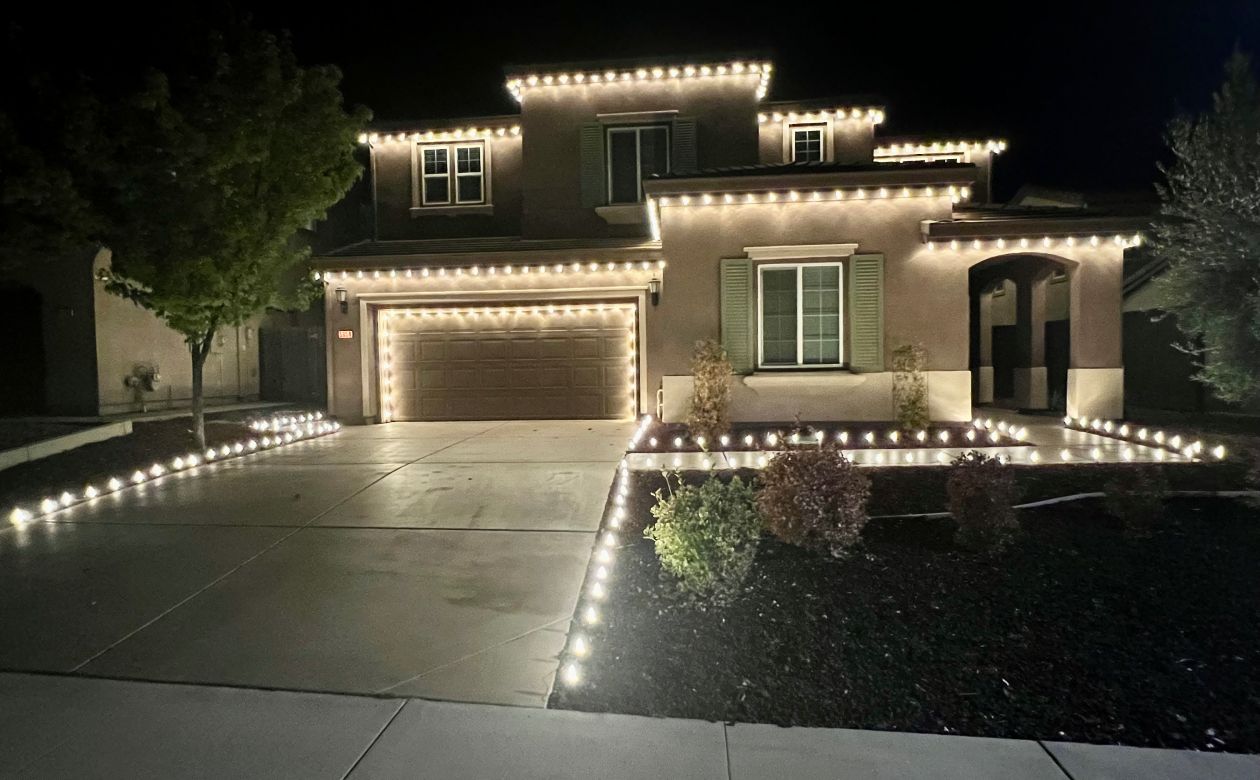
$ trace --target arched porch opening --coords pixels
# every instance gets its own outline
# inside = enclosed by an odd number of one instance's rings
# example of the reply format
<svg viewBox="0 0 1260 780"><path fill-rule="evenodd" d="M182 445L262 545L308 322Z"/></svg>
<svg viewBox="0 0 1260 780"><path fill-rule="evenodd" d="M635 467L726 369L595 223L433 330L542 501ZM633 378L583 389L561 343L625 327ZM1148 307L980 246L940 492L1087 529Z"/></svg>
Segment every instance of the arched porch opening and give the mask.
<svg viewBox="0 0 1260 780"><path fill-rule="evenodd" d="M973 379L973 397L976 403L1028 411L1054 410L1062 413L1067 404L1071 341L1071 276L1077 263L1061 257L1041 254L1019 253L986 258L969 268L970 322L970 367Z"/></svg>

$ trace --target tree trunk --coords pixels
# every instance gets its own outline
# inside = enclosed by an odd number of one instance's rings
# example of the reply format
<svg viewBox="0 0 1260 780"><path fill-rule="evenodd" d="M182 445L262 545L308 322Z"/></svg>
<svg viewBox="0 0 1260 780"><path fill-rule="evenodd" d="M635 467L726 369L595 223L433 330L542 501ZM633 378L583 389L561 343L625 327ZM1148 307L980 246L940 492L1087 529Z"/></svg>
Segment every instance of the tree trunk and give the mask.
<svg viewBox="0 0 1260 780"><path fill-rule="evenodd" d="M191 344L192 372L192 392L191 407L193 432L199 449L203 451L206 447L204 416L205 403L204 398L204 367L215 333L211 331L205 338L198 343Z"/></svg>

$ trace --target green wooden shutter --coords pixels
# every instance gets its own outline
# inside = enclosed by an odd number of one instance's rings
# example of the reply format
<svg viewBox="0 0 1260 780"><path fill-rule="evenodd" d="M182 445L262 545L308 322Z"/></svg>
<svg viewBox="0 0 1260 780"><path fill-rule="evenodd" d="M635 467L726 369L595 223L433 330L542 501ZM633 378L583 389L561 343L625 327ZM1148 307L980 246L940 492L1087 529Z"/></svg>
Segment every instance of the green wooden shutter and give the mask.
<svg viewBox="0 0 1260 780"><path fill-rule="evenodd" d="M723 259L721 264L721 341L736 374L747 374L752 372L754 365L754 290L752 261L748 259Z"/></svg>
<svg viewBox="0 0 1260 780"><path fill-rule="evenodd" d="M672 121L671 170L677 172L693 172L698 170L696 144L697 127L695 120L690 118L677 118Z"/></svg>
<svg viewBox="0 0 1260 780"><path fill-rule="evenodd" d="M607 203L605 152L605 127L600 123L587 123L580 128L580 154L581 162L580 169L581 203L582 207L596 207Z"/></svg>
<svg viewBox="0 0 1260 780"><path fill-rule="evenodd" d="M884 298L884 256L880 254L853 255L848 262L848 294L850 338L850 368L859 372L882 372L884 368L884 329L883 320Z"/></svg>

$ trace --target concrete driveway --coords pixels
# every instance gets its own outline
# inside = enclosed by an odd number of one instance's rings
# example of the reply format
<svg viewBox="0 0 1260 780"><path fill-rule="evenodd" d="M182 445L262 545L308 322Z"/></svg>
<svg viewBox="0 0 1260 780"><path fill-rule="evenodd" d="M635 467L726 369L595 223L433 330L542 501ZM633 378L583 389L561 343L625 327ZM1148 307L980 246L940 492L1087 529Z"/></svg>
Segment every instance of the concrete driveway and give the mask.
<svg viewBox="0 0 1260 780"><path fill-rule="evenodd" d="M112 677L406 696L541 706L545 703L615 468L633 426L627 422L404 423L354 428L324 438L173 476L63 512L58 520L0 531L0 668L79 673Z"/></svg>

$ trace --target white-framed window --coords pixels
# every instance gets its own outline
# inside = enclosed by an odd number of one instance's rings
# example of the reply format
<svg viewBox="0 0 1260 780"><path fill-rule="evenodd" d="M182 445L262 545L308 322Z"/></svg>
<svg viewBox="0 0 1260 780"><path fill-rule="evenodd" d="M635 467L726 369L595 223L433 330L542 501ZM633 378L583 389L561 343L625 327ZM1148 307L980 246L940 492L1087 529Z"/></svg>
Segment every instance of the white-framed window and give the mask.
<svg viewBox="0 0 1260 780"><path fill-rule="evenodd" d="M843 264L836 262L821 263L767 264L758 265L758 365L764 368L815 367L820 366L840 367L843 363Z"/></svg>
<svg viewBox="0 0 1260 780"><path fill-rule="evenodd" d="M642 180L649 175L667 173L670 169L670 144L669 129L667 125L656 124L641 126L615 126L607 128L608 202L612 204L630 204L643 202Z"/></svg>
<svg viewBox="0 0 1260 780"><path fill-rule="evenodd" d="M795 125L790 127L791 140L790 144L791 158L792 162L824 161L826 154L826 126L821 124L814 125Z"/></svg>
<svg viewBox="0 0 1260 780"><path fill-rule="evenodd" d="M419 146L417 157L419 198L418 205L425 206L473 205L486 203L485 149L482 142L450 144L424 144Z"/></svg>

